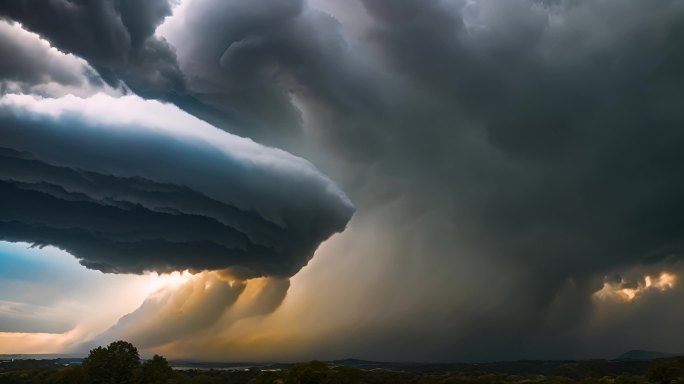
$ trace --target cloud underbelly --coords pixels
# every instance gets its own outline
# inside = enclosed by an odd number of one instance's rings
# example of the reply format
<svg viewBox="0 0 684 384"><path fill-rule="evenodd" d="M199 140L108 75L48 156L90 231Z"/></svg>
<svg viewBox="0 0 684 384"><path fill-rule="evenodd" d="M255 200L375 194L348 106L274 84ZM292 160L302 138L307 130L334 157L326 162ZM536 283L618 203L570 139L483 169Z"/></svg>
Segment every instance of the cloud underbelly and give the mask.
<svg viewBox="0 0 684 384"><path fill-rule="evenodd" d="M66 97L55 100L8 94L0 100L0 240L57 246L71 253L86 267L112 273L169 272L179 270L227 270L242 278L261 276L292 276L307 263L320 243L345 227L353 212L353 206L335 184L303 159L220 131L172 106L131 96L117 98L99 94L90 98Z"/></svg>

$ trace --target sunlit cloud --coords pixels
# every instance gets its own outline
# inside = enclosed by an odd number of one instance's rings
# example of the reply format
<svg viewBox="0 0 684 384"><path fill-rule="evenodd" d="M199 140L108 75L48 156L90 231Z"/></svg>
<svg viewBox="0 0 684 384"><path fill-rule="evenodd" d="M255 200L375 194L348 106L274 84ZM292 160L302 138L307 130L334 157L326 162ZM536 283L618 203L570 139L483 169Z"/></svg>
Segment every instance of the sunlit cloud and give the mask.
<svg viewBox="0 0 684 384"><path fill-rule="evenodd" d="M632 283L620 277L617 281L610 281L607 279L604 281L602 289L594 293L594 297L601 300L610 300L626 302L630 302L635 300L640 296L649 291L666 291L674 288L677 281L677 277L674 273L663 272L659 275L655 276L647 275L637 282Z"/></svg>
<svg viewBox="0 0 684 384"><path fill-rule="evenodd" d="M209 332L215 335L243 319L264 316L274 312L285 299L290 283L288 278L268 277L240 280L226 273L207 271L195 274L186 271L162 275L152 274L147 288L150 293L140 307L123 317L111 328L94 339L94 343L86 343L84 347L94 344L103 344L118 339L128 340L145 349L160 347L184 338L193 339Z"/></svg>
<svg viewBox="0 0 684 384"><path fill-rule="evenodd" d="M165 274L161 274L154 272L148 275L150 278L148 283L146 289L148 295L162 290L173 289L177 289L189 281L194 275L187 270L182 272L175 271L175 272Z"/></svg>

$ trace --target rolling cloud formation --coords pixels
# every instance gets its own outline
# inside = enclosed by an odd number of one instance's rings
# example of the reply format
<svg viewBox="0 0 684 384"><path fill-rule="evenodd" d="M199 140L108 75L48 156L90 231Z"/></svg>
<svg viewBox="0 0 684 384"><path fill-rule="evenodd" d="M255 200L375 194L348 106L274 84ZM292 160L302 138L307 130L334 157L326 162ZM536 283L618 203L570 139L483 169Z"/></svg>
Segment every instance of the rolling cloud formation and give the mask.
<svg viewBox="0 0 684 384"><path fill-rule="evenodd" d="M0 184L2 207L0 217L1 239L57 246L78 257L85 267L111 273L126 273L216 270L230 269L239 276L292 276L306 264L319 244L333 233L343 230L353 211L351 203L337 187L306 161L281 151L264 147L249 140L232 136L186 114L172 106L131 96L115 97L100 94L84 99L71 96L51 100L21 95L5 95L0 100L1 143ZM111 110L126 112L114 115Z"/></svg>

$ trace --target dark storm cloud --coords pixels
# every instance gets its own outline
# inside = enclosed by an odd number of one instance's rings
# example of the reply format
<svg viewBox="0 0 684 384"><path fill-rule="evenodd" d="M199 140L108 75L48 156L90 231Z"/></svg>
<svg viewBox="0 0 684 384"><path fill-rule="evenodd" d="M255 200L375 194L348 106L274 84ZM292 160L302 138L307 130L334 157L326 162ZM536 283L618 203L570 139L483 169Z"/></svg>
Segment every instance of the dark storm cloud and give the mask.
<svg viewBox="0 0 684 384"><path fill-rule="evenodd" d="M0 55L4 58L0 64L0 92L5 93L28 93L57 96L69 93L81 95L88 95L97 92L118 92L117 90L107 87L95 70L83 59L59 51L38 36L23 29L17 24L0 19Z"/></svg>
<svg viewBox="0 0 684 384"><path fill-rule="evenodd" d="M637 1L577 2L571 6L545 8L529 1L483 1L453 6L459 2L365 0L366 9L379 22L372 34L388 65L419 84L443 104L440 116L420 132L429 143L418 166L428 170L431 188L446 188L462 198L453 202L469 210L464 217L451 216L457 222L468 219L466 232L474 227L478 251L496 260L511 261L522 269L512 291L511 307L472 326L462 343L451 351L474 343L473 354L512 353L498 347L502 344L532 344L529 339L553 340L571 351L577 326L591 309L590 294L598 288L596 279L617 270L644 263L657 254L681 254L684 240L683 201L684 183L679 175L684 158L680 150L684 137L680 128L684 115L678 106L684 94L673 85L682 83L681 29L684 24L684 9L679 2L646 3ZM460 158L452 152L469 150L462 143L464 126L475 126L486 138L486 146L499 153L495 156ZM410 130L392 130L404 137L414 137ZM553 347L561 355L563 348Z"/></svg>
<svg viewBox="0 0 684 384"><path fill-rule="evenodd" d="M682 87L684 5L678 1L511 1L363 0L371 22L360 41L347 42L338 22L313 8L316 3L284 2L271 9L258 2L224 2L218 7L205 0L190 1L183 20L170 35L192 88L219 108L230 108L255 120L289 122L286 135L276 123L245 134L328 161L335 159L330 168L359 205L358 225L372 223L381 250L371 247L361 251L386 260L385 273L399 277L386 281L387 291L411 301L415 313L435 314L424 323L404 314L405 301L394 309L395 318L357 337L370 345L381 345L376 358L410 347L418 358L461 356L474 359L549 352L574 353L579 325L592 309L591 294L600 288L603 277L639 265L680 256L684 243L684 182L681 176L684 112ZM298 147L290 137L302 137L301 120L324 150ZM421 348L410 334L448 333ZM478 287L472 298L459 292L461 287ZM369 292L368 305L384 298ZM210 41L197 38L211 31L217 36ZM365 236L351 229L352 238ZM474 315L462 316L464 307Z"/></svg>
<svg viewBox="0 0 684 384"><path fill-rule="evenodd" d="M566 357L575 353L616 354L610 343L654 321L650 316L632 313L633 323L618 324L596 345L581 340L596 311L630 315L591 298L609 276L629 276L628 281L639 281L640 274L682 270L679 261L684 245L683 110L684 96L684 3L679 1L603 0L555 1L527 0L362 0L357 10L360 32L350 37L342 20L320 11L334 2L326 0L238 1L189 0L167 31L174 48L152 31L171 10L166 2L101 1L93 2L53 1L33 10L34 1L3 2L0 13L47 38L56 47L83 57L108 80L120 78L142 94L159 95L226 130L304 155L339 179L360 209L337 258L325 261L336 271L316 287L327 294L314 305L323 320L349 296L352 307L333 321L356 331L322 335L330 342L308 358L331 352L380 359L481 359L521 357ZM295 171L252 172L251 163L217 161L216 150L144 131L83 131L93 117L54 116L49 108L20 115L4 112L2 138L2 226L6 239L63 246L92 268L117 271L232 268L246 275L292 275L306 262L319 242L344 227L352 208L315 172L290 190L290 175L312 174L308 163ZM80 72L29 59L38 54L23 51L0 64L0 70L28 84L47 79L77 87ZM644 308L659 308L674 318L677 289L661 299L652 291ZM649 342L673 347L665 326ZM16 40L0 39L0 51L17 50ZM185 153L178 168L174 154ZM218 174L228 181L213 185ZM223 312L206 313L215 321ZM76 129L61 137L66 125ZM167 341L167 333L150 344Z"/></svg>
<svg viewBox="0 0 684 384"><path fill-rule="evenodd" d="M633 1L583 2L571 7L541 8L527 1L496 2L482 1L474 6L472 26L466 26L460 13L452 12L451 22L437 28L438 18L430 16L445 7L444 2L431 2L366 0L367 9L381 23L375 35L394 68L415 79L459 110L460 114L452 117L455 131L459 122L468 120L480 126L492 146L503 152L514 168L502 178L487 180L492 193L482 214L487 234L493 234L506 257L512 257L554 270L553 260L572 260L574 265L560 274L580 277L628 263L641 262L665 249L675 253L681 249L683 228L681 195L684 185L677 175L684 158L678 148L684 141L684 136L678 128L684 116L676 105L683 95L671 85L682 81L682 73L678 68L683 58L676 48L682 41L680 31L684 9L679 2L664 2L656 5ZM422 15L406 25L395 18L405 12ZM621 15L608 25L603 22L611 14Z"/></svg>
<svg viewBox="0 0 684 384"><path fill-rule="evenodd" d="M290 0L275 2L262 0L247 2L230 0L219 3L207 0L189 2L184 11L180 28L172 31L174 44L191 93L203 102L249 123L241 126L222 124L222 128L263 142L295 145L302 140L301 113L292 102L293 98L310 96L322 105L333 105L336 109L358 113L365 110L371 113L376 104L384 102L376 93L380 90L373 86L379 73L361 71L355 58L348 55L347 43L340 33L341 24L330 15L310 8L302 0ZM202 35L212 35L213 39L197 39Z"/></svg>
<svg viewBox="0 0 684 384"><path fill-rule="evenodd" d="M353 211L351 204L333 183L318 172L310 163L281 151L267 148L248 140L231 136L185 114L172 106L133 97L114 98L101 95L90 98L35 99L29 96L5 96L0 103L1 130L0 193L2 197L0 220L0 240L57 246L76 256L88 268L115 273L169 272L179 270L228 270L241 277L264 276L291 276L307 263L320 243L334 233L343 230ZM127 111L125 116L113 115L107 112L114 105Z"/></svg>
<svg viewBox="0 0 684 384"><path fill-rule="evenodd" d="M70 85L82 85L84 74L77 71L87 68L85 63L72 62L67 58L47 60L35 60L38 56L50 54L49 48L37 38L31 39L29 33L23 33L20 29L3 22L1 26L0 47L4 59L0 65L0 73L3 79L9 79L20 82L33 84L55 82ZM77 68L69 67L70 63ZM53 57L57 55L53 51Z"/></svg>
<svg viewBox="0 0 684 384"><path fill-rule="evenodd" d="M164 18L171 13L171 5L168 0L134 1L136 0L58 1L23 0L0 3L0 17L20 22L27 29L37 33L61 50L83 57L113 86L122 78L134 91L142 94L159 97L174 91L183 91L183 78L177 66L173 50L164 40L154 36L154 31Z"/></svg>

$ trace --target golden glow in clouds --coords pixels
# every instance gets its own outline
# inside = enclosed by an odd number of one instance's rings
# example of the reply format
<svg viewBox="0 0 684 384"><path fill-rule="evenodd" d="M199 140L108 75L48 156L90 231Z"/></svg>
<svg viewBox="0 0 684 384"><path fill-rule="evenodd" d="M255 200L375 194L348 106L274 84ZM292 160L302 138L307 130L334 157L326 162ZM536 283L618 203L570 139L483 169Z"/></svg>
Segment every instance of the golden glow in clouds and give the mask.
<svg viewBox="0 0 684 384"><path fill-rule="evenodd" d="M594 293L594 297L602 300L611 299L617 301L630 302L636 299L645 292L654 290L661 291L666 291L675 287L677 279L675 274L664 272L657 276L645 275L643 279L634 284L630 284L624 280L617 282L604 281L602 289Z"/></svg>

